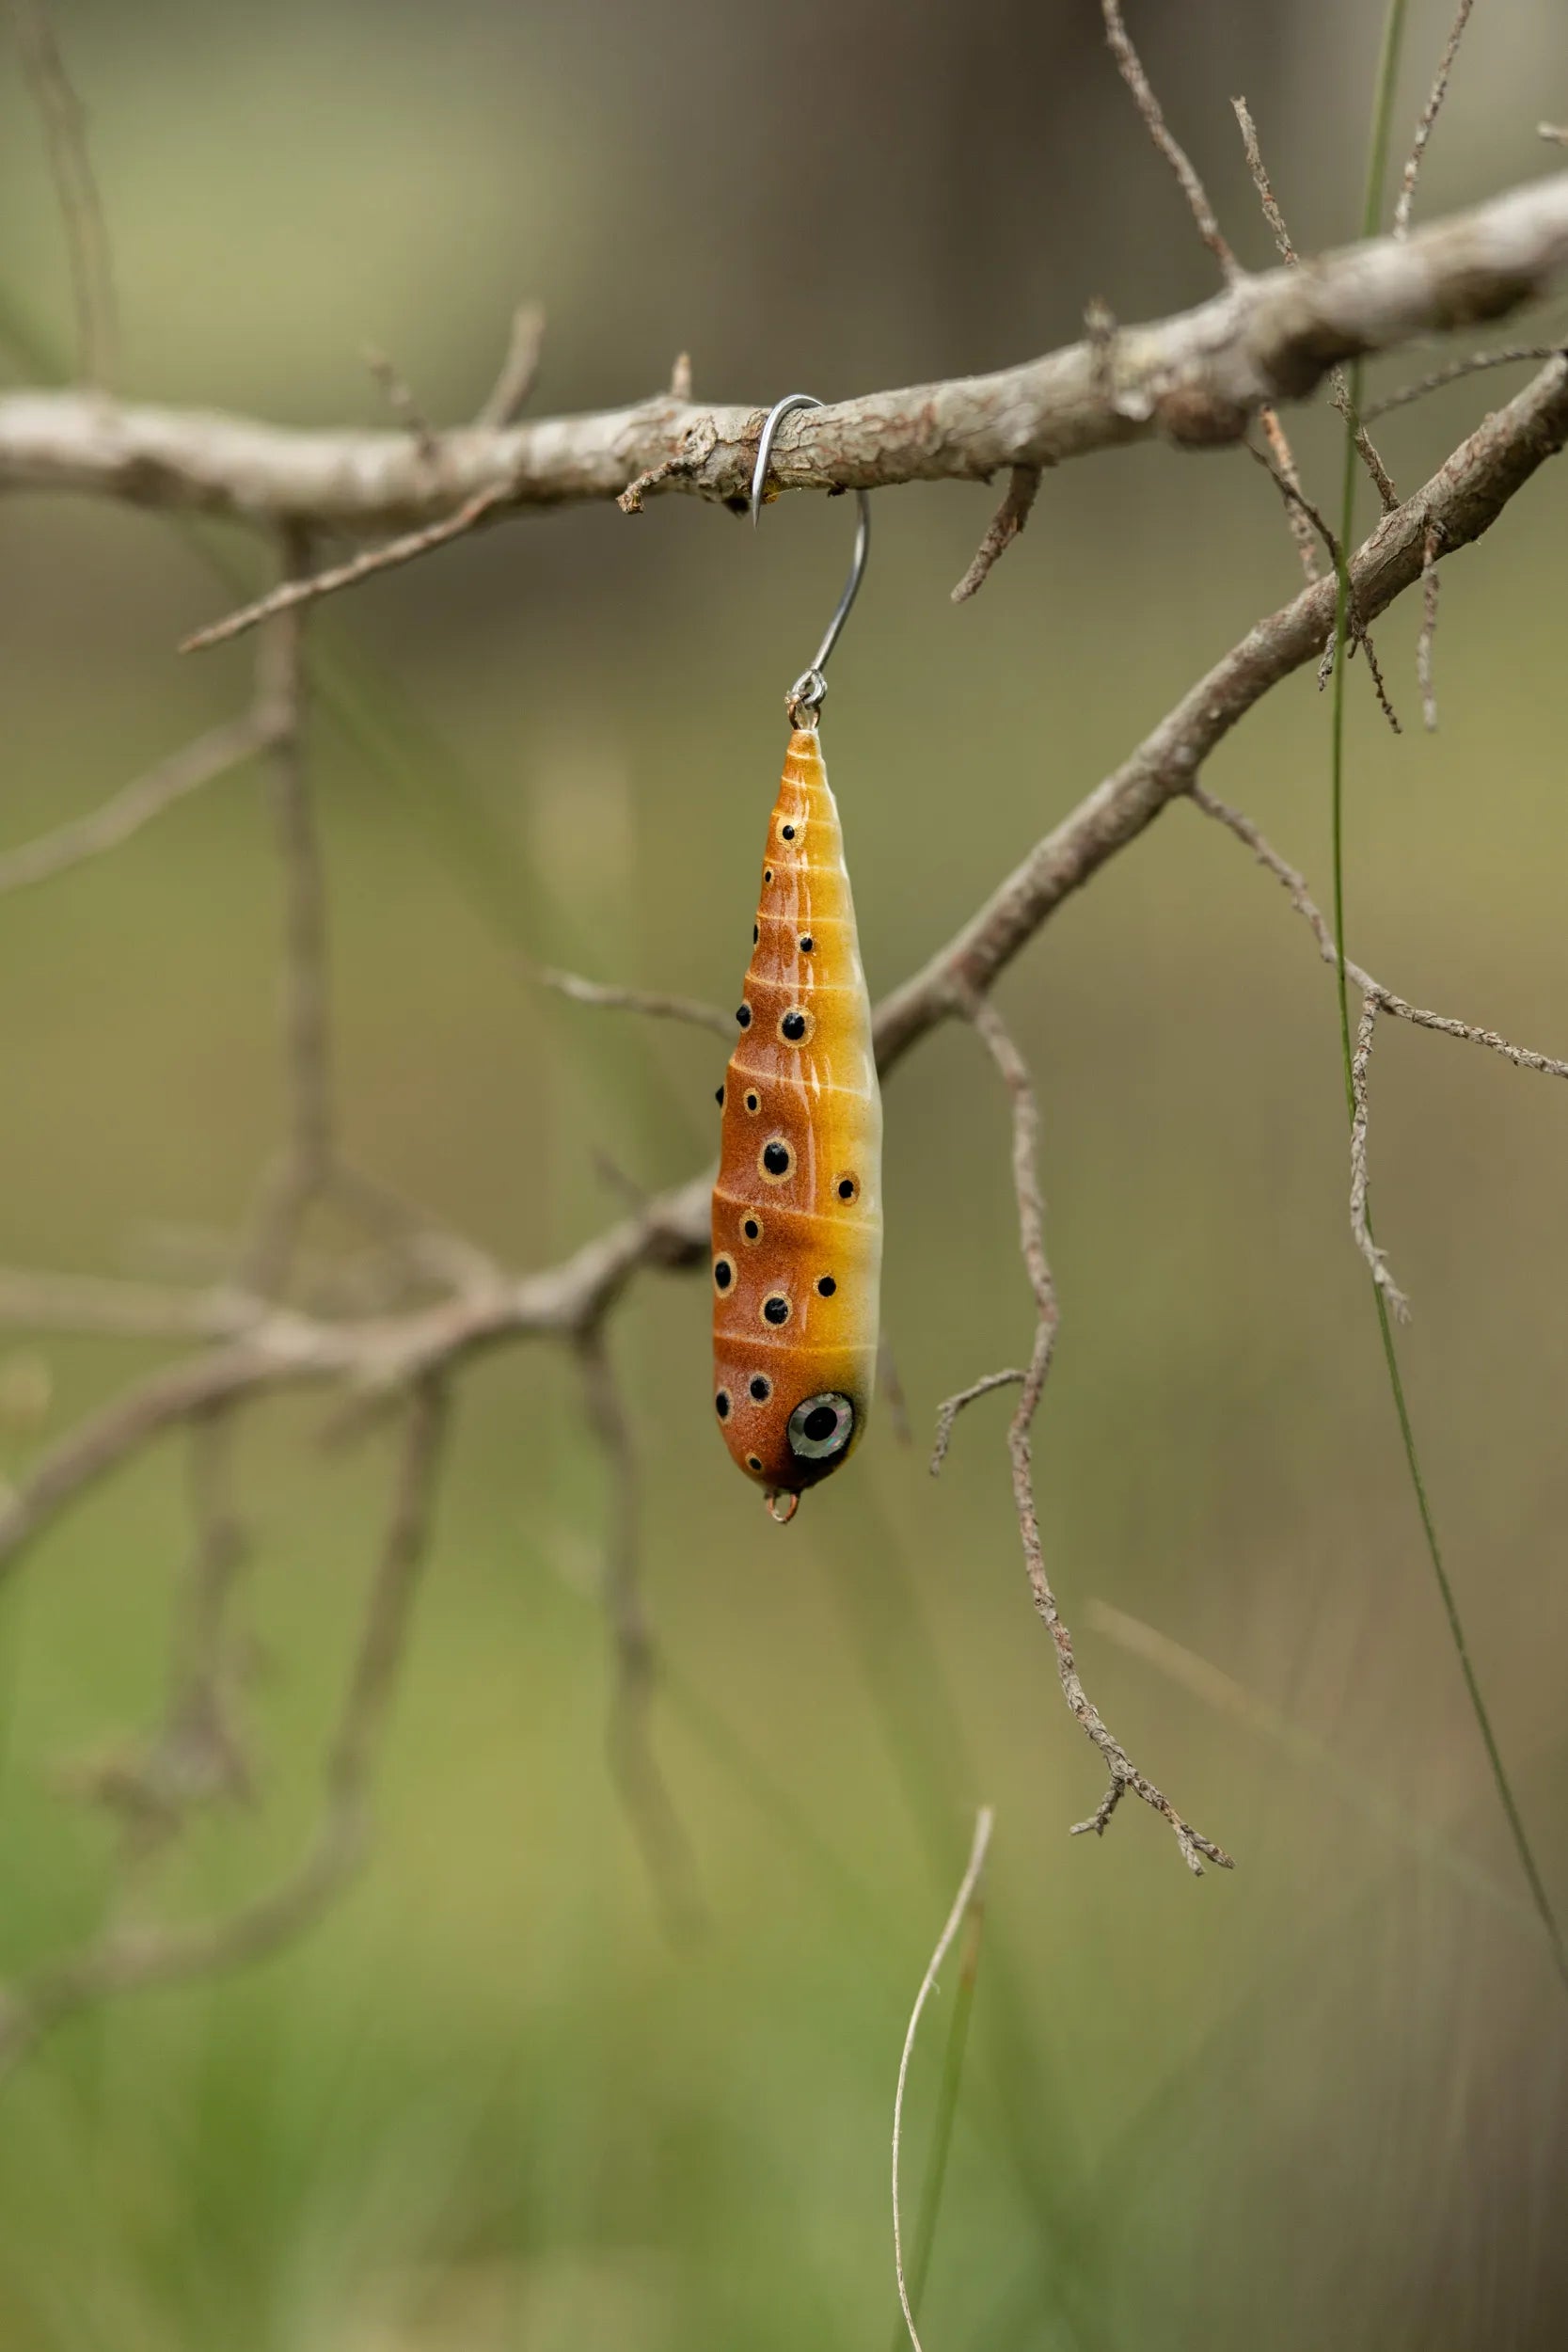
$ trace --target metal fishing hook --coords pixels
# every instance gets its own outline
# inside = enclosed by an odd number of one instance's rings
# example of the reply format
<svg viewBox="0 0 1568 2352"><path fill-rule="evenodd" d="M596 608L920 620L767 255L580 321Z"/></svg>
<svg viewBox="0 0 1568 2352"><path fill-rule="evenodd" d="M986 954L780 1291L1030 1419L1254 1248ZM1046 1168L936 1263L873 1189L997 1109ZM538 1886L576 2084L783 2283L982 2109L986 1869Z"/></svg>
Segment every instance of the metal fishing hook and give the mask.
<svg viewBox="0 0 1568 2352"><path fill-rule="evenodd" d="M814 726L827 691L824 670L857 596L866 567L870 532L870 506L866 489L857 489L859 518L849 574L836 608L810 667L797 679L786 700L792 724ZM784 396L769 410L761 432L751 488L751 515L755 527L762 508L770 453L778 426L786 415L802 408L819 408L825 405L812 396L797 392Z"/></svg>

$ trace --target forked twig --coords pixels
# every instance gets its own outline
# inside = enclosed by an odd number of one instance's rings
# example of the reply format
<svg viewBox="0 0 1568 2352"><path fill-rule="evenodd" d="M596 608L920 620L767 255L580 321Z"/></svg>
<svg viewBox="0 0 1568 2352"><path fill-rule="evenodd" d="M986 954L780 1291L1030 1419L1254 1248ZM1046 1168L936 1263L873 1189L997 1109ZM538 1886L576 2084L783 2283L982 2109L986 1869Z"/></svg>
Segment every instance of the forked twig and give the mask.
<svg viewBox="0 0 1568 2352"><path fill-rule="evenodd" d="M998 559L1023 531L1038 493L1042 470L1037 466L1022 465L1010 469L1006 489L982 542L964 575L950 594L953 603L967 601L979 591Z"/></svg>
<svg viewBox="0 0 1568 2352"><path fill-rule="evenodd" d="M988 1805L979 1809L967 1865L951 1909L924 1974L906 2031L896 2082L892 2130L892 2207L896 2288L913 2352L923 2352L906 2279L903 2251L900 2171L903 2111L908 2074L921 2017L946 1954L979 1888L994 1819L993 1810Z"/></svg>
<svg viewBox="0 0 1568 2352"><path fill-rule="evenodd" d="M1233 1858L1182 1818L1167 1797L1135 1767L1087 1695L1078 1672L1070 1634L1060 1613L1045 1565L1032 1479L1032 1425L1053 1360L1059 1321L1058 1300L1044 1244L1044 1210L1037 1168L1038 1113L1027 1067L999 1012L989 999L972 995L963 1009L986 1046L1011 1100L1013 1126L1012 1168L1018 1208L1021 1249L1036 1308L1036 1339L1008 1435L1014 1501L1029 1583L1036 1609L1053 1640L1059 1679L1067 1705L1110 1771L1108 1788L1094 1815L1073 1826L1072 1834L1102 1834L1121 1799L1130 1791L1165 1820L1191 1871L1201 1876L1205 1861L1231 1869Z"/></svg>

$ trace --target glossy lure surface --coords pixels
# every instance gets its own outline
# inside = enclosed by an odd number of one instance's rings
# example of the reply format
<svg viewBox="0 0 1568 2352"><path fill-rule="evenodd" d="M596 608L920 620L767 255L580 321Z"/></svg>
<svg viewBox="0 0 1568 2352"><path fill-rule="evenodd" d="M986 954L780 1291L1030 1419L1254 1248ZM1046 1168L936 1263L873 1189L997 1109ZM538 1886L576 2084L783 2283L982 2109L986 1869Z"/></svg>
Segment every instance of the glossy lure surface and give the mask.
<svg viewBox="0 0 1568 2352"><path fill-rule="evenodd" d="M881 1113L865 987L839 821L814 726L793 731L769 826L751 961L736 1018L741 1031L723 1083L721 1169L712 1200L714 1408L735 1462L764 1487L775 1518L792 1517L798 1496L839 1468L858 1442L871 1404L877 1351L882 1226L880 1198Z"/></svg>

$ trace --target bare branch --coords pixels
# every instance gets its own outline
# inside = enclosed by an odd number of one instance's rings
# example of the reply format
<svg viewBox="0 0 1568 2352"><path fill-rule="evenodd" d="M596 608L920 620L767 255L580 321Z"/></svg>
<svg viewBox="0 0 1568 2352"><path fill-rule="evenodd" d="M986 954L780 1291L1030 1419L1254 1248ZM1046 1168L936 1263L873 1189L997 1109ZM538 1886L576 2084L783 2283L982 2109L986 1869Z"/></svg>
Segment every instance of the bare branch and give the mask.
<svg viewBox="0 0 1568 2352"><path fill-rule="evenodd" d="M1113 369L1097 336L1001 373L876 394L786 420L773 451L771 478L780 490L875 487L925 479L981 480L1018 464L1040 467L1147 437L1206 445L1239 438L1261 404L1305 398L1336 362L1513 310L1568 275L1568 172L1548 177L1398 241L1382 237L1296 268L1248 276L1191 312L1117 332ZM745 501L763 412L755 406L698 409L667 394L610 413L444 432L439 465L427 466L403 432L296 432L208 413L103 405L81 394L30 392L0 398L0 486L82 490L144 503L372 534L435 525L439 545L491 510L616 498L634 478L678 459L664 486L723 502Z"/></svg>
<svg viewBox="0 0 1568 2352"><path fill-rule="evenodd" d="M1344 968L1347 978L1376 1002L1379 1009L1416 1026L1485 1046L1519 1068L1559 1077L1568 1077L1568 1062L1517 1045L1495 1031L1446 1016L1408 1003L1347 958ZM1253 821L1196 783L1188 795L1194 804L1239 838L1279 882L1313 933L1324 961L1338 968L1338 960L1332 930L1309 894L1303 877L1275 850Z"/></svg>
<svg viewBox="0 0 1568 2352"><path fill-rule="evenodd" d="M735 1018L716 1007L692 999L654 992L645 992L595 981L558 968L542 968L536 976L540 982L578 1004L597 1009L626 1010L656 1018L667 1018L710 1030L729 1042L734 1041Z"/></svg>
<svg viewBox="0 0 1568 2352"><path fill-rule="evenodd" d="M954 1903L942 1931L917 1993L904 2042L896 2083L892 2131L892 2208L895 2275L899 2298L913 2352L923 2352L905 2276L902 2233L900 2170L903 2109L908 2074L921 2016L948 1950L969 1909L977 1898L994 1818L992 1807L982 1805L977 1815L970 1854Z"/></svg>
<svg viewBox="0 0 1568 2352"><path fill-rule="evenodd" d="M1073 1834L1102 1833L1121 1798L1130 1790L1167 1821L1189 1869L1203 1876L1205 1860L1229 1869L1235 1865L1225 1850L1192 1827L1163 1792L1137 1769L1086 1694L1078 1672L1069 1630L1061 1616L1045 1564L1032 1479L1032 1425L1053 1360L1059 1319L1056 1293L1044 1245L1044 1211L1037 1168L1038 1113L1026 1065L993 1003L975 995L966 1009L1009 1094L1013 1119L1013 1175L1018 1205L1021 1249L1036 1307L1036 1338L1008 1435L1014 1501L1034 1606L1053 1639L1059 1681L1069 1709L1101 1756L1110 1773L1108 1790L1094 1817L1074 1826Z"/></svg>
<svg viewBox="0 0 1568 2352"><path fill-rule="evenodd" d="M265 620L349 587L379 572L400 566L464 534L506 501L506 485L497 485L474 494L453 515L384 545L369 549L341 564L301 579L288 580L257 600L188 635L178 646L182 654L205 649L230 641Z"/></svg>
<svg viewBox="0 0 1568 2352"><path fill-rule="evenodd" d="M1108 44L1154 146L1169 165L1187 201L1199 233L1228 283L1238 283L1243 274L1221 230L1202 183L1194 166L1169 129L1141 61L1126 31L1118 0L1101 0Z"/></svg>
<svg viewBox="0 0 1568 2352"><path fill-rule="evenodd" d="M1447 96L1449 77L1471 11L1474 0L1459 0L1456 16L1439 61L1434 80L1417 126L1413 145L1402 173L1400 192L1393 215L1392 231L1397 238L1407 237L1417 183L1431 133Z"/></svg>
<svg viewBox="0 0 1568 2352"><path fill-rule="evenodd" d="M640 1512L635 1449L630 1421L612 1368L601 1323L594 1322L576 1343L589 1422L603 1448L609 1475L609 1509L603 1585L604 1606L614 1655L614 1684L607 1723L607 1750L613 1779L673 1942L689 1944L706 1923L692 1851L652 1749L650 1717L658 1673L655 1646L641 1590Z"/></svg>
<svg viewBox="0 0 1568 2352"><path fill-rule="evenodd" d="M958 604L974 596L983 584L994 564L1024 529L1039 490L1040 469L1018 465L1010 469L1007 488L974 560L951 594L951 600Z"/></svg>
<svg viewBox="0 0 1568 2352"><path fill-rule="evenodd" d="M1350 1151L1351 1171L1350 1211L1353 1237L1391 1312L1402 1322L1409 1319L1409 1302L1393 1279L1385 1254L1373 1238L1368 1206L1368 1135L1369 1121L1368 1073L1375 1024L1381 1002L1378 993L1370 991L1364 997L1352 1062L1353 1118Z"/></svg>
<svg viewBox="0 0 1568 2352"><path fill-rule="evenodd" d="M1517 363L1537 363L1551 358L1564 348L1562 342L1554 344L1509 346L1477 353L1452 361L1418 380L1367 405L1362 413L1368 422L1479 371Z"/></svg>
<svg viewBox="0 0 1568 2352"><path fill-rule="evenodd" d="M372 343L365 345L363 357L388 406L412 439L421 457L430 465L439 461L439 438L420 407L412 389L388 354Z"/></svg>
<svg viewBox="0 0 1568 2352"><path fill-rule="evenodd" d="M279 713L258 707L241 718L221 724L185 745L115 794L96 811L0 854L0 894L37 883L121 845L169 806L213 782L277 740L282 723Z"/></svg>
<svg viewBox="0 0 1568 2352"><path fill-rule="evenodd" d="M546 319L542 307L526 303L514 311L506 354L495 384L475 416L476 426L493 431L510 425L522 411L536 384L542 356Z"/></svg>
<svg viewBox="0 0 1568 2352"><path fill-rule="evenodd" d="M1423 721L1428 731L1436 731L1437 708L1433 679L1433 651L1437 621L1440 580L1438 559L1441 549L1441 532L1435 524L1428 528L1423 546L1422 589L1423 609L1417 650L1417 676L1422 703Z"/></svg>
<svg viewBox="0 0 1568 2352"><path fill-rule="evenodd" d="M367 1851L370 1799L373 1771L407 1639L413 1601L425 1558L445 1416L443 1392L435 1382L421 1382L412 1390L393 1504L365 1612L356 1658L324 1769L325 1793L315 1831L298 1865L272 1888L227 1915L188 1925L118 1921L81 1952L49 1964L0 1999L0 2074L8 2072L63 2018L100 1999L138 1988L217 1973L261 1958L313 1924L356 1872Z"/></svg>
<svg viewBox="0 0 1568 2352"><path fill-rule="evenodd" d="M81 380L102 392L109 389L118 368L119 324L111 249L106 221L88 149L86 112L72 85L50 23L45 0L10 0L24 66L44 129L51 170L66 233L77 318Z"/></svg>
<svg viewBox="0 0 1568 2352"><path fill-rule="evenodd" d="M1231 101L1242 135L1246 160L1266 219L1287 267L1297 267L1300 260L1277 200L1262 154L1257 128L1244 96ZM1329 372L1330 401L1350 427L1360 458L1374 484L1385 510L1389 512L1399 504L1397 492L1361 419L1353 413L1349 382L1342 367L1336 365ZM1294 468L1287 468L1286 471L1293 481Z"/></svg>
<svg viewBox="0 0 1568 2352"><path fill-rule="evenodd" d="M933 1447L928 1466L930 1476L939 1475L946 1458L958 1417L969 1405L1005 1386L1022 1384L1028 1375L1022 1368L1006 1368L988 1375L945 1400L939 1406Z"/></svg>

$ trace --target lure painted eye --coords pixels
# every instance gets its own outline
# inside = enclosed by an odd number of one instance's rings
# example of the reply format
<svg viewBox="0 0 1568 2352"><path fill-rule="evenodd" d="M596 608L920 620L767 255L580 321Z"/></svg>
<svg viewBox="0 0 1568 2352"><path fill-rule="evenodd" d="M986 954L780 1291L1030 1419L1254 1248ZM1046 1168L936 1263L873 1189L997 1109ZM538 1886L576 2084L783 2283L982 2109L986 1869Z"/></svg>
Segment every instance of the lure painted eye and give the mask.
<svg viewBox="0 0 1568 2352"><path fill-rule="evenodd" d="M791 1311L789 1299L784 1295L776 1293L768 1295L763 1302L761 1312L765 1322L775 1327L781 1327L788 1321Z"/></svg>
<svg viewBox="0 0 1568 2352"><path fill-rule="evenodd" d="M779 1025L780 1035L786 1042L799 1043L810 1037L815 1025L814 1015L800 1009L791 1009L782 1016Z"/></svg>
<svg viewBox="0 0 1568 2352"><path fill-rule="evenodd" d="M845 1450L853 1435L855 1423L854 1406L849 1399L841 1393L830 1392L807 1398L794 1409L787 1425L787 1437L792 1453L800 1459L817 1461L830 1459Z"/></svg>
<svg viewBox="0 0 1568 2352"><path fill-rule="evenodd" d="M750 1114L756 1115L760 1110L761 1104L760 1096L755 1089L749 1089L743 1098L745 1110Z"/></svg>
<svg viewBox="0 0 1568 2352"><path fill-rule="evenodd" d="M720 1293L727 1292L733 1283L735 1271L732 1260L727 1257L720 1257L714 1263L714 1279L716 1287Z"/></svg>
<svg viewBox="0 0 1568 2352"><path fill-rule="evenodd" d="M752 1454L747 1456L747 1468L752 1471L760 1473L763 1468L760 1458L756 1454Z"/></svg>
<svg viewBox="0 0 1568 2352"><path fill-rule="evenodd" d="M834 1188L838 1198L845 1202L851 1202L858 1198L860 1187L859 1181L853 1174L846 1173L836 1181Z"/></svg>
<svg viewBox="0 0 1568 2352"><path fill-rule="evenodd" d="M764 869L763 878L765 884L770 884L773 879L773 870L770 866Z"/></svg>
<svg viewBox="0 0 1568 2352"><path fill-rule="evenodd" d="M822 1276L816 1284L818 1295L826 1298L834 1295L837 1287L835 1279L831 1276Z"/></svg>
<svg viewBox="0 0 1568 2352"><path fill-rule="evenodd" d="M809 954L814 951L815 941L809 933L800 937L798 944L800 952Z"/></svg>
<svg viewBox="0 0 1568 2352"><path fill-rule="evenodd" d="M762 1221L753 1216L748 1216L742 1220L741 1231L743 1238L747 1243L754 1244L762 1238L763 1230Z"/></svg>
<svg viewBox="0 0 1568 2352"><path fill-rule="evenodd" d="M783 838L787 841L793 841L796 836L796 828L794 824L785 822L781 827L781 834Z"/></svg>
<svg viewBox="0 0 1568 2352"><path fill-rule="evenodd" d="M781 1183L787 1179L794 1167L794 1154L792 1147L782 1138L775 1136L765 1144L759 1156L759 1169L767 1182Z"/></svg>
<svg viewBox="0 0 1568 2352"><path fill-rule="evenodd" d="M728 1418L731 1407L731 1400L727 1391L721 1389L716 1394L715 1405L717 1415L722 1421Z"/></svg>
<svg viewBox="0 0 1568 2352"><path fill-rule="evenodd" d="M744 1029L750 1026L752 1018L752 1009L749 1005L743 1002L737 1009L736 1015L736 1022L740 1028Z"/></svg>
<svg viewBox="0 0 1568 2352"><path fill-rule="evenodd" d="M760 933L759 924L754 921L752 931L752 942L753 946L758 944Z"/></svg>
<svg viewBox="0 0 1568 2352"><path fill-rule="evenodd" d="M721 1107L724 1102L725 1090L724 1087L721 1083L716 1090L715 1099L717 1104Z"/></svg>
<svg viewBox="0 0 1568 2352"><path fill-rule="evenodd" d="M771 1382L764 1375L758 1375L752 1377L749 1384L749 1393L753 1402L760 1404L767 1402L772 1393Z"/></svg>

